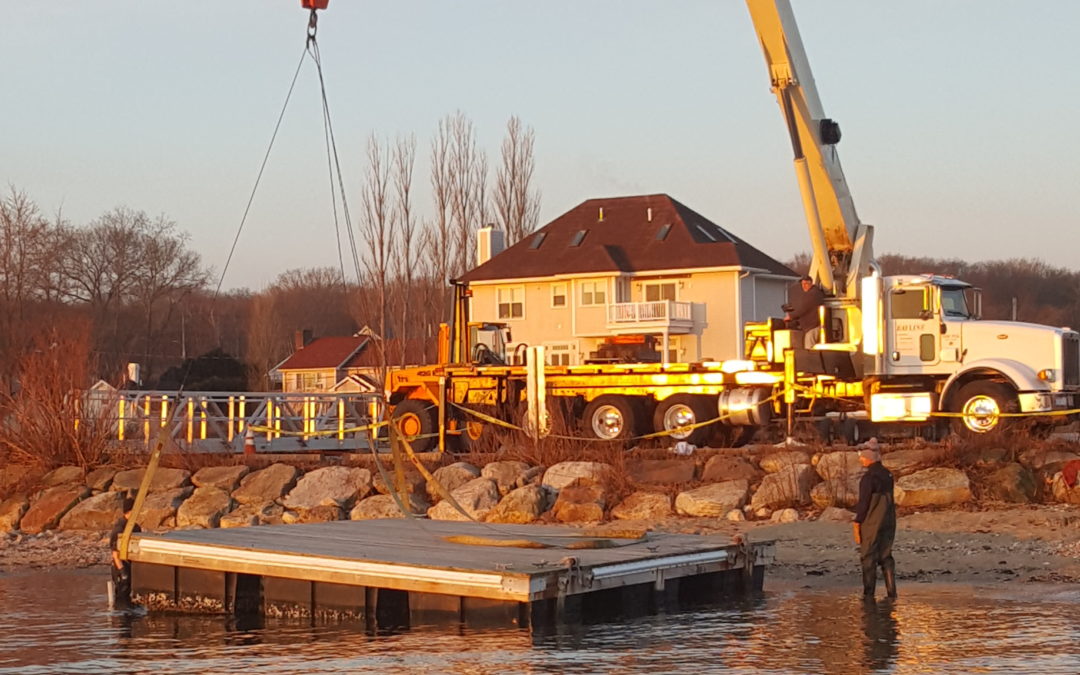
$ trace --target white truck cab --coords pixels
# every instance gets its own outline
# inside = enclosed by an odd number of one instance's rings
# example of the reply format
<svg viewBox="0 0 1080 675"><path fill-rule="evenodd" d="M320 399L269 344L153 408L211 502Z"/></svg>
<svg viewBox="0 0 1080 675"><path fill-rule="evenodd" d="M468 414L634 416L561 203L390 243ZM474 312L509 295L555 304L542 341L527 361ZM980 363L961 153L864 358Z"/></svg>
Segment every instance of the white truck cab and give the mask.
<svg viewBox="0 0 1080 675"><path fill-rule="evenodd" d="M864 376L881 385L871 389L871 418L875 421L907 421L928 418L931 411L962 413L961 422L969 431L982 432L997 427L1002 413L1042 413L1073 408L1080 392L1080 334L1070 329L1019 322L981 319L981 293L969 284L953 278L934 275L903 275L883 277L872 275L863 279L863 351L869 358Z"/></svg>

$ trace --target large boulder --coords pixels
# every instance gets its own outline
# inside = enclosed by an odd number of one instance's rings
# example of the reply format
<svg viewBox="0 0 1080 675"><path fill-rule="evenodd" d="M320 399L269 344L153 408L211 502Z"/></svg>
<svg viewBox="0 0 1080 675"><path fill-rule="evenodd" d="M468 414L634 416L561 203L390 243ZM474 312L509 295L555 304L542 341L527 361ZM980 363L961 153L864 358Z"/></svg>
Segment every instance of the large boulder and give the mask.
<svg viewBox="0 0 1080 675"><path fill-rule="evenodd" d="M28 509L21 519L19 527L21 531L31 534L36 534L55 527L66 513L79 502L90 494L90 489L83 485L72 485L68 484L46 489L32 499Z"/></svg>
<svg viewBox="0 0 1080 675"><path fill-rule="evenodd" d="M793 506L806 505L810 503L810 492L812 488L820 479L812 467L808 464L797 464L789 466L778 472L766 475L760 485L751 498L751 506L755 511L762 508L775 509Z"/></svg>
<svg viewBox="0 0 1080 675"><path fill-rule="evenodd" d="M808 453L800 450L783 450L770 453L761 459L759 463L762 469L768 473L776 473L781 471L788 467L796 465L810 464L810 457Z"/></svg>
<svg viewBox="0 0 1080 675"><path fill-rule="evenodd" d="M519 461L496 461L485 465L481 472L481 476L495 480L500 494L505 496L517 487L522 477L531 467L526 463Z"/></svg>
<svg viewBox="0 0 1080 675"><path fill-rule="evenodd" d="M485 521L496 523L525 524L533 522L549 508L552 495L548 490L539 485L527 485L512 490L492 509L485 516Z"/></svg>
<svg viewBox="0 0 1080 675"><path fill-rule="evenodd" d="M610 482L613 471L611 466L605 463L580 461L566 461L555 464L546 470L541 484L558 491L578 480L583 480L598 485L606 485Z"/></svg>
<svg viewBox="0 0 1080 675"><path fill-rule="evenodd" d="M232 499L241 504L266 504L279 499L289 492L296 483L300 471L295 467L280 463L275 463L263 469L249 473L242 478L239 486L232 494Z"/></svg>
<svg viewBox="0 0 1080 675"><path fill-rule="evenodd" d="M461 512L451 504L449 500L444 499L428 510L428 517L434 520L448 520L455 521L482 520L487 513L498 504L499 500L498 488L494 480L478 477L458 487L450 493L453 498L465 513Z"/></svg>
<svg viewBox="0 0 1080 675"><path fill-rule="evenodd" d="M864 470L861 464L858 452L854 451L837 451L821 455L814 466L816 471L821 478L825 480L846 478L852 474L861 474Z"/></svg>
<svg viewBox="0 0 1080 675"><path fill-rule="evenodd" d="M733 509L741 508L746 502L749 486L747 480L733 480L703 486L695 489L682 492L677 495L675 501L675 509L678 514L687 516L710 517L720 517L724 516Z"/></svg>
<svg viewBox="0 0 1080 675"><path fill-rule="evenodd" d="M1008 463L987 476L985 480L985 496L989 498L1012 503L1029 503L1035 498L1037 487L1033 472L1028 468L1018 463Z"/></svg>
<svg viewBox="0 0 1080 675"><path fill-rule="evenodd" d="M578 478L572 483L559 490L552 512L556 519L561 522L598 522L603 520L608 500L607 489L604 485L594 482L587 478Z"/></svg>
<svg viewBox="0 0 1080 675"><path fill-rule="evenodd" d="M443 493L451 493L459 487L480 477L480 470L475 466L466 462L457 462L437 469L432 475L434 481L428 481L426 485L427 494L431 503L436 503L443 499ZM437 487L442 487L442 493Z"/></svg>
<svg viewBox="0 0 1080 675"><path fill-rule="evenodd" d="M89 472L86 476L85 483L92 491L97 492L108 490L115 476L120 470L114 467L100 467Z"/></svg>
<svg viewBox="0 0 1080 675"><path fill-rule="evenodd" d="M611 509L611 517L622 520L656 520L665 518L672 515L672 501L669 494L644 491L640 491L632 494Z"/></svg>
<svg viewBox="0 0 1080 675"><path fill-rule="evenodd" d="M946 505L966 502L972 498L969 477L961 470L952 468L936 467L919 471L899 478L894 485L894 495L896 504L900 506L917 507L936 505Z"/></svg>
<svg viewBox="0 0 1080 675"><path fill-rule="evenodd" d="M224 489L211 485L196 488L190 497L179 506L176 516L176 527L181 528L213 528L218 527L221 517L230 511L233 504L230 494Z"/></svg>
<svg viewBox="0 0 1080 675"><path fill-rule="evenodd" d="M147 531L176 527L176 513L181 504L191 495L194 488L190 486L186 486L148 493L138 514L133 514L141 528Z"/></svg>
<svg viewBox="0 0 1080 675"><path fill-rule="evenodd" d="M258 504L242 504L231 512L221 516L217 527L224 529L228 528L254 526L265 524L282 524L284 508L280 504L270 502Z"/></svg>
<svg viewBox="0 0 1080 675"><path fill-rule="evenodd" d="M109 491L97 494L78 503L60 519L58 530L110 530L123 516L123 509L124 494Z"/></svg>
<svg viewBox="0 0 1080 675"><path fill-rule="evenodd" d="M349 514L349 520L383 519L388 518L402 518L406 517L392 495L378 494L366 498L358 502L351 510ZM426 513L430 506L419 493L412 493L408 495L408 501L403 503L413 515L421 515Z"/></svg>
<svg viewBox="0 0 1080 675"><path fill-rule="evenodd" d="M282 501L282 505L288 510L301 512L332 506L350 510L358 499L362 499L371 491L372 483L371 473L368 469L356 467L331 466L313 470L304 475Z"/></svg>
<svg viewBox="0 0 1080 675"><path fill-rule="evenodd" d="M0 533L9 532L18 529L21 520L23 516L29 508L29 501L25 495L14 495L0 502Z"/></svg>
<svg viewBox="0 0 1080 675"><path fill-rule="evenodd" d="M372 478L372 484L374 491L381 495L391 495L391 487L397 493L397 473L394 467L388 465L383 467L383 472L379 471L377 467L371 472ZM425 487L427 480L419 471L412 467L407 467L402 471L403 485L405 492L409 494L418 494L422 500L426 499Z"/></svg>
<svg viewBox="0 0 1080 675"><path fill-rule="evenodd" d="M229 466L214 466L201 468L191 478L192 483L198 488L210 487L219 489L229 493L235 490L243 477L250 473L250 467L243 465L233 465Z"/></svg>
<svg viewBox="0 0 1080 675"><path fill-rule="evenodd" d="M1041 470L1045 472L1056 473L1067 463L1074 460L1080 459L1080 455L1072 451L1050 448L1037 447L1024 451L1019 458L1019 462L1035 470Z"/></svg>
<svg viewBox="0 0 1080 675"><path fill-rule="evenodd" d="M696 470L696 464L693 460L685 459L665 459L653 460L646 459L627 462L627 470L634 483L660 485L679 485L689 483L695 480Z"/></svg>
<svg viewBox="0 0 1080 675"><path fill-rule="evenodd" d="M926 467L932 466L941 456L941 450L934 448L911 448L889 452L882 455L882 465L896 477L909 474Z"/></svg>
<svg viewBox="0 0 1080 675"><path fill-rule="evenodd" d="M189 471L182 469L159 467L155 470L149 486L149 492L170 490L190 485L191 475ZM140 488L146 469L141 468L123 471L116 473L111 484L110 489L114 491L127 492L135 492Z"/></svg>
<svg viewBox="0 0 1080 675"><path fill-rule="evenodd" d="M84 472L81 467L72 465L58 467L46 474L41 480L40 484L42 488L49 488L63 485L84 484Z"/></svg>
<svg viewBox="0 0 1080 675"><path fill-rule="evenodd" d="M818 520L832 522L853 522L854 518L854 513L849 510L833 506L829 506L824 509L818 517Z"/></svg>
<svg viewBox="0 0 1080 675"><path fill-rule="evenodd" d="M327 504L313 507L309 509L299 510L285 509L282 514L282 521L286 524L329 522L341 520L346 517L347 513L342 507L336 504Z"/></svg>
<svg viewBox="0 0 1080 675"><path fill-rule="evenodd" d="M849 474L844 477L825 480L813 486L810 496L815 506L822 509L835 506L850 508L857 504L859 496L859 484L862 474Z"/></svg>
<svg viewBox="0 0 1080 675"><path fill-rule="evenodd" d="M745 480L752 483L757 481L763 473L745 457L740 455L718 454L709 459L705 464L701 479L703 483L716 483L733 480Z"/></svg>

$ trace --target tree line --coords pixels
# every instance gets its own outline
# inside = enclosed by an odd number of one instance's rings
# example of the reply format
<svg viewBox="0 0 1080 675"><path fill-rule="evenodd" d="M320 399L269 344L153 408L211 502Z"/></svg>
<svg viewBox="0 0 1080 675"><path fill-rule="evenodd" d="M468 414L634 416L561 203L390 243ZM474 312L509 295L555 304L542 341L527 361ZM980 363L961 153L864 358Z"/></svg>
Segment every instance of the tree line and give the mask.
<svg viewBox="0 0 1080 675"><path fill-rule="evenodd" d="M143 387L166 385L197 389L192 373L220 373L202 380L213 386L243 384L252 389L269 389L268 371L292 352L294 331L310 328L315 336L350 335L365 326L384 339L376 343L380 366L433 359L437 324L450 318L448 281L473 266L477 226L490 223L502 228L511 244L537 227L540 195L533 179L535 132L514 115L508 121L493 171L472 121L459 111L441 119L430 141L429 206L419 205L416 170L417 142L413 135L387 139L373 134L367 141L360 184L342 187L361 207L348 235L351 243L338 268L291 269L282 273L265 289L218 292L212 285L217 276L191 248L189 236L170 218L120 206L85 224L72 224L60 213L48 216L32 197L12 185L0 201L0 396L11 396L18 388L20 363L57 343L57 332L82 342L91 365L86 372L116 385L128 385L126 363L140 363Z"/></svg>

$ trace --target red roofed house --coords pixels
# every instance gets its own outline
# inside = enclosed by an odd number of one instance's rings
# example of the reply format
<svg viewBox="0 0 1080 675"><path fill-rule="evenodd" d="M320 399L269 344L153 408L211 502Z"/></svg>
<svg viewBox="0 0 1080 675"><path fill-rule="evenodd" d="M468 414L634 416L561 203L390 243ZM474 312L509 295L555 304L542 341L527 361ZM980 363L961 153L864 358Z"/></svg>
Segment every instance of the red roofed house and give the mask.
<svg viewBox="0 0 1080 675"><path fill-rule="evenodd" d="M570 365L604 358L611 343L638 343L659 361L682 362L742 358L744 322L782 316L787 287L799 274L666 194L587 200L504 251L493 250L490 232L481 232L480 250L495 254L461 277L472 288L471 321L507 322L516 344L545 345L549 364Z"/></svg>
<svg viewBox="0 0 1080 675"><path fill-rule="evenodd" d="M275 367L274 371L280 373L283 392L380 391L381 387L378 371L378 356L372 346L373 338L368 335L340 336L323 337L311 340L310 331L297 331L294 353Z"/></svg>

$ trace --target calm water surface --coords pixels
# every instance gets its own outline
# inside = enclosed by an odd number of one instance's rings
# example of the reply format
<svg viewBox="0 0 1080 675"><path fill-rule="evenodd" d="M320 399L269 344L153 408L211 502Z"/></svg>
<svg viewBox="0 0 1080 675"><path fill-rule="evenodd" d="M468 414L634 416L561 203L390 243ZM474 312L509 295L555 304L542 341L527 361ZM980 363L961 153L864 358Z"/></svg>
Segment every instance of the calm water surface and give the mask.
<svg viewBox="0 0 1080 675"><path fill-rule="evenodd" d="M489 631L436 627L383 635L368 635L360 625L302 625L272 622L253 630L219 618L126 616L103 607L106 574L99 570L14 573L0 576L0 673L302 673L306 672L377 673L703 673L718 672L909 673L972 672L1080 673L1080 590L1073 587L1015 587L1006 591L948 584L907 584L900 602L864 605L852 590L828 591L772 584L763 595L718 606L620 622L562 628L544 636L511 629Z"/></svg>

